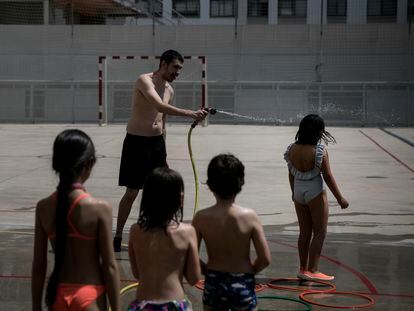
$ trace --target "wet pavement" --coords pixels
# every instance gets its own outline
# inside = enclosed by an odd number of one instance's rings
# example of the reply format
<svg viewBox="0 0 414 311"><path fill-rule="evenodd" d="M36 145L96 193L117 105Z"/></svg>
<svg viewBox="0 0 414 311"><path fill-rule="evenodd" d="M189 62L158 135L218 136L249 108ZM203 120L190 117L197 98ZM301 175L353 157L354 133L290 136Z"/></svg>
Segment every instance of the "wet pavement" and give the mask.
<svg viewBox="0 0 414 311"><path fill-rule="evenodd" d="M375 302L370 310L410 310L414 308L414 128L364 128L334 127L327 129L336 137L338 144L328 146L332 170L341 190L350 203L348 210L341 210L328 192L330 211L328 231L320 267L326 273L335 275L336 291L369 295ZM118 204L124 190L117 186L117 180L122 142L125 134L125 125L112 125L104 127L93 125L23 125L1 124L0 129L0 275L0 310L25 310L30 308L30 274L33 242L34 208L37 201L54 191L58 180L51 169L51 154L53 139L64 128L80 128L89 134L95 142L99 160L86 187L93 195L107 200L114 208L114 224L116 219ZM267 284L271 279L294 278L298 267L296 243L298 228L296 217L290 197L286 165L283 160L283 151L293 139L298 127L231 125L211 125L195 128L191 137L194 158L200 181L199 208L213 204L213 197L204 184L208 162L214 155L223 152L232 152L242 160L246 168L246 183L237 201L240 205L255 209L263 223L272 253L272 264L257 277L258 283ZM167 130L168 164L183 175L185 182L185 221L191 221L194 207L194 179L187 149L188 125L171 124ZM317 284L300 284L295 280L276 280L277 289L266 288L257 295L285 297L297 299L303 289L325 289ZM367 304L367 298L326 294L310 295L317 303L341 305ZM261 310L307 310L297 302L279 299L259 299ZM123 286L133 282L126 250L117 255L122 274ZM194 305L194 310L202 310L201 300L202 290L186 286L187 292ZM126 244L129 226L137 219L139 198L127 222L124 238ZM133 296L130 290L122 299L126 304ZM336 309L313 305L313 310L332 310ZM302 290L286 290L286 286ZM205 251L202 247L201 254L205 258ZM50 255L50 268L53 259Z"/></svg>

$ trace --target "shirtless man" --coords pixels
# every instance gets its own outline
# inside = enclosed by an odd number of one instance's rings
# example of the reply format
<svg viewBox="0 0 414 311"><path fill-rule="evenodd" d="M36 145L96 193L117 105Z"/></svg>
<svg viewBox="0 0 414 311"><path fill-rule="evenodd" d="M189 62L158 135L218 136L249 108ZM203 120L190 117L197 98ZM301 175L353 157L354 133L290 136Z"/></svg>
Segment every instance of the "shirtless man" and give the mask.
<svg viewBox="0 0 414 311"><path fill-rule="evenodd" d="M177 51L169 50L162 54L159 67L157 71L140 75L135 84L133 94L132 113L127 126L127 132L123 146L119 177L119 186L126 186L126 191L119 204L116 234L113 242L115 252L121 252L122 233L133 203L143 185L146 176L156 167L167 166L166 157L165 136L166 132L165 125L166 115L171 115L189 117L199 121L203 120L209 112L204 109L195 111L174 107L172 103L174 92L170 84L177 78L183 66L184 59Z"/></svg>
<svg viewBox="0 0 414 311"><path fill-rule="evenodd" d="M216 204L197 213L193 220L193 226L195 227L200 247L201 240L205 241L208 257L207 264L202 263L205 276L205 283L203 297L204 310L256 310L257 302L255 291L255 279L254 275L262 270L270 264L271 256L262 226L257 215L253 210L241 207L235 204L236 195L240 192L244 182L244 165L232 154L221 154L211 159L207 173L208 177L207 182L216 199ZM251 262L250 255L250 245L252 241L258 257Z"/></svg>

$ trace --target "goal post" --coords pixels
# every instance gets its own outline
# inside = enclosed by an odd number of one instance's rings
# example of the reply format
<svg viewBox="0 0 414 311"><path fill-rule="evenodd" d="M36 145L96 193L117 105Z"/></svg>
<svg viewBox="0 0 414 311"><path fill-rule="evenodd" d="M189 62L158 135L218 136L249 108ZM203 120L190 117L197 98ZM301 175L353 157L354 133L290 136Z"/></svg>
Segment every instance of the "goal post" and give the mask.
<svg viewBox="0 0 414 311"><path fill-rule="evenodd" d="M110 95L108 91L110 83L131 83L135 81L139 74L135 73L132 80L130 76L126 79L118 76L114 78L109 78L110 68L110 64L122 61L132 62L133 61L156 61L160 59L160 56L142 55L137 56L131 55L126 56L114 55L108 56L99 56L98 61L99 70L98 75L98 121L100 126L106 125L109 121L108 117L109 113L109 97ZM181 74L175 83L178 85L181 83L193 83L200 84L200 89L196 92L192 93L200 93L201 107L206 108L208 107L208 102L207 97L208 92L207 85L207 61L206 57L201 55L193 56L189 56L183 56L184 60L194 60L198 65L199 69L195 72ZM147 69L147 72L153 71L155 68ZM207 126L207 120L202 124ZM186 63L183 68L187 68ZM174 87L176 93L176 87Z"/></svg>

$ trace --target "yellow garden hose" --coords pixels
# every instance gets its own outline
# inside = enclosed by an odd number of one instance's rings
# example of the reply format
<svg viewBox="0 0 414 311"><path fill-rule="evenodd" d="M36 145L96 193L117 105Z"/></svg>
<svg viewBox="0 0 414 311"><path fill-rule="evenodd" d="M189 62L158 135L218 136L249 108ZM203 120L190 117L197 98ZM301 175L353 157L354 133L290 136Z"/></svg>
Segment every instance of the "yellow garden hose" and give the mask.
<svg viewBox="0 0 414 311"><path fill-rule="evenodd" d="M198 122L199 121L194 121L191 125L190 129L188 133L188 140L187 138L188 145L188 149L191 163L193 171L194 176L195 188L195 199L194 203L193 218L196 213L198 209L198 200L199 184L197 172L193 156L191 144L191 136L193 129L197 126ZM203 108L207 110L208 110L209 114L213 114L212 115L216 114L217 110L214 108Z"/></svg>
<svg viewBox="0 0 414 311"><path fill-rule="evenodd" d="M198 192L199 190L198 183L199 185L197 172L194 161L191 143L191 136L193 129L197 126L198 122L199 121L194 121L192 124L188 133L188 137L187 141L188 145L188 149L191 162L194 176L195 186L195 200L194 204L193 217L196 213L198 208ZM120 294L121 297L127 292L132 289L137 287L139 283L134 283L128 285L121 289ZM217 110L209 108L209 112L212 114L215 114ZM109 306L108 310L111 311L111 309Z"/></svg>
<svg viewBox="0 0 414 311"><path fill-rule="evenodd" d="M129 290L137 287L139 283L137 282L135 283L133 283L128 285L124 287L120 290L120 297L121 297L129 291ZM111 311L111 307L109 305L108 307L108 311Z"/></svg>
<svg viewBox="0 0 414 311"><path fill-rule="evenodd" d="M130 284L121 289L120 294L121 297L129 290L133 288L136 288L137 287L139 283L138 282L136 283Z"/></svg>
<svg viewBox="0 0 414 311"><path fill-rule="evenodd" d="M192 166L194 176L195 186L195 199L194 203L193 218L196 213L198 208L198 189L199 191L198 182L198 177L193 156L191 144L191 135L193 130L199 122L195 121L192 124L188 133L188 138L187 140L188 144L188 148L190 159Z"/></svg>

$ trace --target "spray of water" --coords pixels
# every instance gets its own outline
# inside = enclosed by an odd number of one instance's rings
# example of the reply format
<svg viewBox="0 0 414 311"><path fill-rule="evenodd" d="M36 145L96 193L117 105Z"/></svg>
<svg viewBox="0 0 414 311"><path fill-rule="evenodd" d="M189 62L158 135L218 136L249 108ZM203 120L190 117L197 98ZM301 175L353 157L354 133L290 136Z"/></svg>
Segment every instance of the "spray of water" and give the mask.
<svg viewBox="0 0 414 311"><path fill-rule="evenodd" d="M236 113L220 110L217 109L216 112L219 113L233 117L246 119L260 123L261 122L262 123L280 125L286 124L288 121L282 120L278 118L274 117L270 117L266 118L254 116L243 115ZM301 115L297 115L295 119L300 119L304 117ZM289 121L290 123L294 122L293 121L292 117Z"/></svg>
<svg viewBox="0 0 414 311"><path fill-rule="evenodd" d="M244 115L227 111L216 109L216 112L225 115L236 118L240 118L250 120L259 123L277 125L282 125L296 123L305 117L305 114L299 113L291 118L290 116L288 120L283 120L272 116L268 117L263 117ZM319 109L317 113L324 117L334 113L334 115L339 116L350 116L352 120L358 121L362 121L363 115L362 109L358 109L350 110L339 107L333 103L328 103ZM379 114L374 112L370 112L370 122L380 123L384 125L393 127L394 123L383 116ZM390 118L399 121L401 118L397 116L392 113Z"/></svg>

